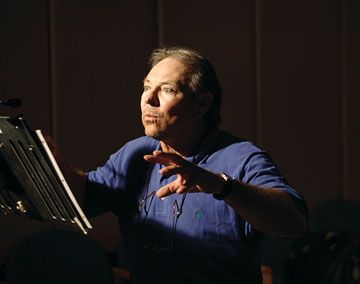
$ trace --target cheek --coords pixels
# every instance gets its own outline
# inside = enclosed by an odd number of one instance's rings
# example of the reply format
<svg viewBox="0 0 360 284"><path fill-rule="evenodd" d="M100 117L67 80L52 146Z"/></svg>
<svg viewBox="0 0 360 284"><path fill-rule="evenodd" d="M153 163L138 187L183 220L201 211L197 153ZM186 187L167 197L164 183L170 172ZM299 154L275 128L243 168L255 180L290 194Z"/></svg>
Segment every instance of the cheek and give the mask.
<svg viewBox="0 0 360 284"><path fill-rule="evenodd" d="M165 119L168 121L173 123L174 122L180 117L182 116L182 110L180 106L176 105L174 106L170 106L165 109L164 108L163 114Z"/></svg>
<svg viewBox="0 0 360 284"><path fill-rule="evenodd" d="M141 109L143 109L145 105L145 98L144 94L142 94L140 100L140 105Z"/></svg>
<svg viewBox="0 0 360 284"><path fill-rule="evenodd" d="M177 104L170 108L169 109L168 114L169 112L169 116L173 117L175 119L180 119L182 120L190 118L193 116L194 116L195 111L194 108L194 104L190 104L190 103L186 101L182 101L181 103Z"/></svg>
<svg viewBox="0 0 360 284"><path fill-rule="evenodd" d="M160 96L160 105L157 109L160 113L161 114L161 118L160 123L170 124L174 124L175 123L179 120L183 120L193 115L193 111L194 105L189 103L189 101L182 100L178 100L162 98Z"/></svg>

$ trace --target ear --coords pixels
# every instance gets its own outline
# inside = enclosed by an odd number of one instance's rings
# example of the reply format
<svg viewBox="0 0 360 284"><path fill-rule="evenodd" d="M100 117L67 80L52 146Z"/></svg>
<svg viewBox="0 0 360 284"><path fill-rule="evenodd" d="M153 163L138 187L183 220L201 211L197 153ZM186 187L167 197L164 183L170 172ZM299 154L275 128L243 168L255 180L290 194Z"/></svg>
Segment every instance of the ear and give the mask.
<svg viewBox="0 0 360 284"><path fill-rule="evenodd" d="M213 102L213 94L206 92L207 93L203 93L198 97L198 101L197 116L200 118L204 117L205 115L209 110Z"/></svg>

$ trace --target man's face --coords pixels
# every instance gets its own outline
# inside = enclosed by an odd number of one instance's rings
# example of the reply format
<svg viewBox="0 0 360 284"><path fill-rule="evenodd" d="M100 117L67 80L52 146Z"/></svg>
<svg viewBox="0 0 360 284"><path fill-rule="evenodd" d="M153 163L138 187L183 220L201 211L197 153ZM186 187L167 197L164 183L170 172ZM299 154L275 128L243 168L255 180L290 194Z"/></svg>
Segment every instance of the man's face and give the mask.
<svg viewBox="0 0 360 284"><path fill-rule="evenodd" d="M170 57L162 60L152 68L144 80L144 89L141 100L142 122L144 126L146 135L164 141L176 139L182 135L186 135L188 129L194 126L193 124L198 120L196 117L196 110L197 104L194 95L183 93L183 87L185 83L186 66L176 59Z"/></svg>

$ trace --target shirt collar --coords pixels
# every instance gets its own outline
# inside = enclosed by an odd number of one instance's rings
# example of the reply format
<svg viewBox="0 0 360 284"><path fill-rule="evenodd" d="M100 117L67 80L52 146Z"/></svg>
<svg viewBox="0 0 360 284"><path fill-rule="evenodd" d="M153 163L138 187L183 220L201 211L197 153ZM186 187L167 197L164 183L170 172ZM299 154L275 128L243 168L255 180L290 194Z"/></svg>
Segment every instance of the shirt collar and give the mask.
<svg viewBox="0 0 360 284"><path fill-rule="evenodd" d="M215 127L211 129L202 141L195 152L195 154L191 156L186 157L186 160L196 164L199 164L204 162L208 155L210 150L215 143L220 132L218 128L215 125ZM159 142L156 148L156 150L161 150L161 146Z"/></svg>
<svg viewBox="0 0 360 284"><path fill-rule="evenodd" d="M204 162L204 161L207 157L211 148L212 148L216 141L219 134L219 131L217 127L213 127L215 128L211 129L202 141L193 156L186 157L187 160L193 162L191 163L199 164Z"/></svg>

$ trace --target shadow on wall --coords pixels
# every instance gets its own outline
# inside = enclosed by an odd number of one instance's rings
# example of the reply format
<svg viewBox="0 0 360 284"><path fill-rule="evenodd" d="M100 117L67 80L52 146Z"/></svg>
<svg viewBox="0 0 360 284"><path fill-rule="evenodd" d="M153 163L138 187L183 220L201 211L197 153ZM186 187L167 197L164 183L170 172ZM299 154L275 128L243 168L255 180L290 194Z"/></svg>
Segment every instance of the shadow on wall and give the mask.
<svg viewBox="0 0 360 284"><path fill-rule="evenodd" d="M345 231L360 234L360 203L355 201L347 200L332 200L323 203L316 207L312 213L309 226L309 231L321 231L328 230Z"/></svg>
<svg viewBox="0 0 360 284"><path fill-rule="evenodd" d="M10 283L14 284L21 283L50 283L54 284L67 283L71 284L86 283L113 283L112 268L106 252L94 241L78 233L71 231L55 231L53 230L39 233L24 239L17 244L10 253L6 262L5 273L6 283Z"/></svg>
<svg viewBox="0 0 360 284"><path fill-rule="evenodd" d="M267 236L263 242L263 254L262 263L271 267L272 271L273 284L297 283L301 283L300 278L307 277L306 273L313 273L311 278L316 282L305 282L308 283L334 283L328 279L345 279L335 274L340 273L345 276L342 271L349 271L348 280L357 275L349 275L358 268L360 263L360 203L348 200L331 200L323 203L316 207L310 214L309 227L308 234L303 238L299 240L289 240L272 238ZM322 275L328 274L326 282L322 282L316 278ZM297 273L302 277L297 277L300 282L294 282L293 276ZM360 273L359 278L356 283L360 283ZM337 282L344 284L349 282Z"/></svg>

